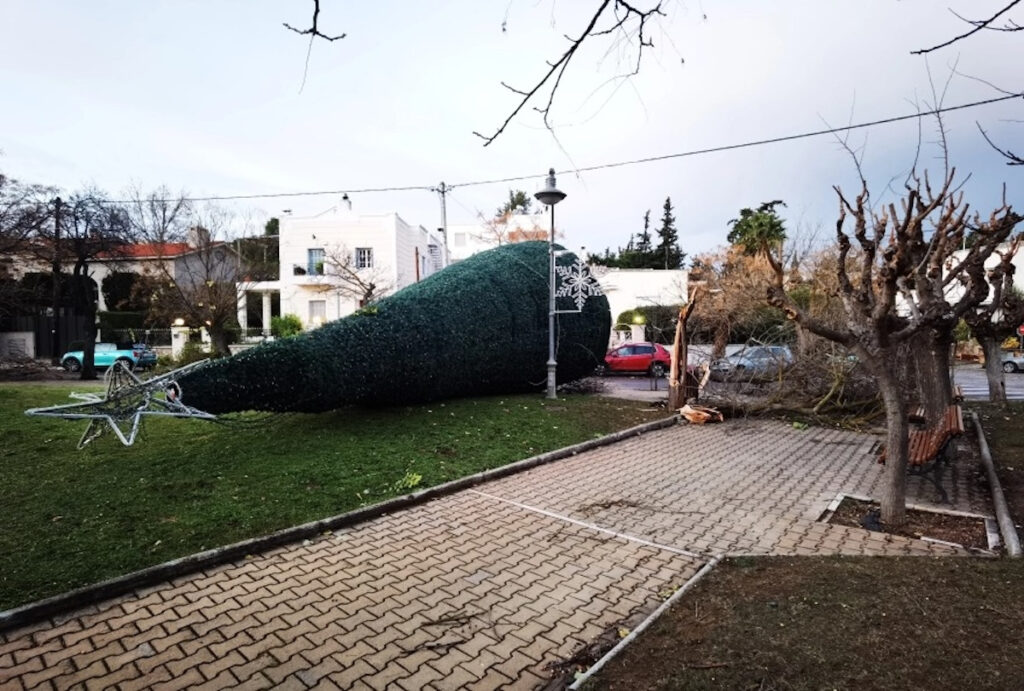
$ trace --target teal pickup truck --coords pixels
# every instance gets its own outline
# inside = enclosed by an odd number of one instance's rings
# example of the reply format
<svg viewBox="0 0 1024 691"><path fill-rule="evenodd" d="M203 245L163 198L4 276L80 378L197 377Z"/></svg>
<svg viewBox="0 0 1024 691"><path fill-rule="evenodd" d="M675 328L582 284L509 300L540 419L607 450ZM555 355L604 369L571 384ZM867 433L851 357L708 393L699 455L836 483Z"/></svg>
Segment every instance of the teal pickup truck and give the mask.
<svg viewBox="0 0 1024 691"><path fill-rule="evenodd" d="M130 348L118 348L117 344L111 343L95 343L94 363L95 367L109 367L118 361L122 361L130 370L139 365L145 354L145 348L137 346ZM69 372L77 372L81 370L84 357L82 350L72 350L62 355L61 366Z"/></svg>

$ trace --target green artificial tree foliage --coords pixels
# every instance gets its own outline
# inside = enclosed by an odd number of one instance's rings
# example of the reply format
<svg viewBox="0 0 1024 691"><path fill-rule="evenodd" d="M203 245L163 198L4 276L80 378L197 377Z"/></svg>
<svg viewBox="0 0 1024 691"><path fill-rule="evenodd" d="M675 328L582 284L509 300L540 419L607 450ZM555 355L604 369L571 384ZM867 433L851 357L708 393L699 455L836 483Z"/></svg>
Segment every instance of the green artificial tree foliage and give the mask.
<svg viewBox="0 0 1024 691"><path fill-rule="evenodd" d="M731 245L742 247L745 254L753 256L769 254L780 249L786 235L783 221L775 210L777 206L787 206L780 200L762 203L755 211L749 208L742 208L739 219L732 219L728 224L733 227L726 238Z"/></svg>
<svg viewBox="0 0 1024 691"><path fill-rule="evenodd" d="M319 412L349 405L401 405L455 397L537 391L544 387L548 354L548 245L544 241L508 244L463 260L352 315L288 339L267 343L210 364L180 379L186 404L214 413L250 410ZM562 383L586 376L602 361L610 336L610 311L605 296L589 297L581 312L557 316L557 378ZM568 252L558 257L558 266L572 266L576 256ZM574 309L572 299L559 298L558 310Z"/></svg>

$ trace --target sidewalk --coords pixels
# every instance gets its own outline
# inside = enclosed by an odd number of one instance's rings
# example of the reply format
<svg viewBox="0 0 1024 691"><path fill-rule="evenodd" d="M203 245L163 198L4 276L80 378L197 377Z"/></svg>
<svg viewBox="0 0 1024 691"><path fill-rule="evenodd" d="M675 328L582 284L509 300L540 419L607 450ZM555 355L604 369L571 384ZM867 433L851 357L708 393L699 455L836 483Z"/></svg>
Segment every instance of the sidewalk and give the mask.
<svg viewBox="0 0 1024 691"><path fill-rule="evenodd" d="M262 688L531 689L545 684L556 664L631 615L642 616L693 575L712 554L958 554L955 548L815 522L837 492L876 496L882 470L870 457L876 438L832 429L796 430L780 423L738 421L705 428L681 425L637 437L483 485L311 541L184 578L48 622L0 635L0 689L63 688L83 682L86 688ZM987 512L985 497L952 471L944 478L953 509ZM926 481L911 477L909 502L934 503L937 490Z"/></svg>

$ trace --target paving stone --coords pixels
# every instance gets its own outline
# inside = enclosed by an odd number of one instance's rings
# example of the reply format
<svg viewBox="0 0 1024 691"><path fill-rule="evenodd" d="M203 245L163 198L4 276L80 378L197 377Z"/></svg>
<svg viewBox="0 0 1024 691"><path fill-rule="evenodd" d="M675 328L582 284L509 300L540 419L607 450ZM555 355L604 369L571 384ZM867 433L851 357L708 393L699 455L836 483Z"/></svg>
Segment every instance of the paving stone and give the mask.
<svg viewBox="0 0 1024 691"><path fill-rule="evenodd" d="M884 479L871 454L876 438L839 430L795 430L780 423L735 421L701 428L681 425L633 438L366 522L303 544L282 546L257 557L187 576L0 636L0 685L18 688L32 684L134 688L148 685L225 687L422 688L529 688L546 682L543 667L643 608L662 602L664 591L680 587L704 562L673 550L701 553L943 555L963 553L953 548L816 522L837 492L876 497ZM954 463L942 479L953 509L991 513L986 497ZM940 497L927 478L909 478L908 502L935 505ZM560 519L557 515L600 527L602 531Z"/></svg>

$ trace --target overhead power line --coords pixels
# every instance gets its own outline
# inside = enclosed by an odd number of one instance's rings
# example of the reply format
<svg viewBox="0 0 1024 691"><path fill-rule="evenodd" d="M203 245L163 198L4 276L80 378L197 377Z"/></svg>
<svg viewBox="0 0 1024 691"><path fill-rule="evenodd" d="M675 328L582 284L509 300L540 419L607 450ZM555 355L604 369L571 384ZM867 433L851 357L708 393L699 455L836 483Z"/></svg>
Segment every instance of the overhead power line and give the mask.
<svg viewBox="0 0 1024 691"><path fill-rule="evenodd" d="M359 189L349 188L341 190L331 190L288 192L235 195L216 195L197 197L188 196L181 198L187 201L226 201L260 199L338 195L344 194L419 191L426 191L431 192L435 191L435 187L431 185L423 185L419 186L402 186L367 188ZM119 204L133 203L138 200L112 200L108 203ZM158 202L167 202L176 201L180 198L169 198L152 200ZM151 201L146 198L140 201Z"/></svg>
<svg viewBox="0 0 1024 691"><path fill-rule="evenodd" d="M656 162L767 145L874 127L1024 98L1024 94L1017 93L989 99L849 125L738 143L673 153L557 171L558 174L574 174ZM328 190L235 195L214 195L199 197L184 197L188 201L227 201L354 194L419 191L437 192L436 184L418 185ZM544 177L539 173L456 183L446 186L448 191L458 188L517 182ZM117 200L110 203L131 203L136 200ZM175 198L155 201L176 201Z"/></svg>
<svg viewBox="0 0 1024 691"><path fill-rule="evenodd" d="M557 174L573 174L662 161L673 159L754 147L849 131L883 125L992 104L1004 101L1024 98L1024 94L1012 94L991 99L866 122L790 135L739 143L630 160L556 171ZM480 181L453 183L451 188L515 182L543 177L541 173Z"/></svg>

